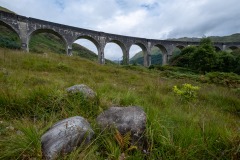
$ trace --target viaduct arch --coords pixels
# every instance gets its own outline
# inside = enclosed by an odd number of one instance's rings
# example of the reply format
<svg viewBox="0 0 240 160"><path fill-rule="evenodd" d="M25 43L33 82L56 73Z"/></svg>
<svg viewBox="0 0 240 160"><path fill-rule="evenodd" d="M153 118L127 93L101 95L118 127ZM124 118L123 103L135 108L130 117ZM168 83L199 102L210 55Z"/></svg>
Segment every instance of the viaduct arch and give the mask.
<svg viewBox="0 0 240 160"><path fill-rule="evenodd" d="M142 50L144 54L144 66L148 66L151 65L151 57L150 52L152 47L156 46L162 51L163 55L163 60L162 64L165 65L171 57L174 50L176 48L182 49L190 45L199 45L199 42L174 41L168 40L162 40L141 38L107 33L79 28L51 22L46 21L14 14L2 11L0 11L0 25L3 25L14 31L19 37L21 41L21 48L28 52L29 50L29 41L32 35L39 32L48 32L53 34L57 36L62 39L65 44L66 50L66 55L72 55L72 44L78 39L83 38L89 40L94 43L97 49L98 53L98 60L101 65L105 63L104 53L104 49L107 43L115 43L121 47L123 54L123 64L129 64L129 52L132 45L138 45ZM216 42L213 46L219 50L222 50L240 48L240 42L222 43Z"/></svg>

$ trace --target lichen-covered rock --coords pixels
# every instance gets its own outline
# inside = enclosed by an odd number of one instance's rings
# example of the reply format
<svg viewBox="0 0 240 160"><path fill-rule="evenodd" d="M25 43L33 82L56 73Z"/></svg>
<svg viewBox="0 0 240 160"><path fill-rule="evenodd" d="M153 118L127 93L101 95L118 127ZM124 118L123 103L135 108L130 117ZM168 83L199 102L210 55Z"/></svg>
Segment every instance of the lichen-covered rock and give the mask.
<svg viewBox="0 0 240 160"><path fill-rule="evenodd" d="M107 110L100 114L97 118L97 123L101 128L112 127L117 129L123 135L130 131L133 139L136 139L141 137L145 130L146 126L146 115L144 111L139 107L135 106L132 106L128 107L111 107Z"/></svg>
<svg viewBox="0 0 240 160"><path fill-rule="evenodd" d="M84 84L78 84L80 85L75 85L70 87L66 89L67 92L72 94L77 93L82 93L85 97L90 98L94 98L96 97L96 93L90 88L86 85Z"/></svg>
<svg viewBox="0 0 240 160"><path fill-rule="evenodd" d="M72 151L77 147L83 144L85 144L89 143L94 133L90 125L84 118L79 116L75 116L75 117L68 118L60 121L53 125L41 138L43 157L44 155L45 159L51 160L56 158L59 153L64 154L68 153Z"/></svg>

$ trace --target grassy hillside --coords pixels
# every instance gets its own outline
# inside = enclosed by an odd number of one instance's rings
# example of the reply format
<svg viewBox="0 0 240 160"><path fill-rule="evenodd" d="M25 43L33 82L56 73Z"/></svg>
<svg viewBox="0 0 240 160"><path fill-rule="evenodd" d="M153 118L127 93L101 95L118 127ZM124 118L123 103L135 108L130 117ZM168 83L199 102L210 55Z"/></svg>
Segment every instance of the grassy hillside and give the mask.
<svg viewBox="0 0 240 160"><path fill-rule="evenodd" d="M239 123L240 119L240 77L233 74L223 74L218 79L217 75L199 75L177 68L171 68L163 67L158 70L151 70L138 66L123 66L101 65L77 56L69 57L65 55L52 53L45 54L27 53L0 48L0 159L41 159L42 155L41 150L40 137L52 124L64 118L79 115L85 117L91 123L95 133L94 139L89 146L78 149L69 155L63 155L58 159L96 159L100 160L107 159L118 159L122 152L126 152L128 159L237 159L240 155L239 147L240 141ZM120 106L139 105L145 110L147 117L147 127L145 135L147 139L144 152L139 148L128 152L121 149L114 137L114 133L101 133L95 123L96 116L104 110L113 105ZM98 101L93 103L85 100L80 96L67 96L65 90L69 86L82 83L89 86L98 94ZM186 101L184 95L174 94L173 86L181 87L185 82L201 88L196 92L196 97Z"/></svg>
<svg viewBox="0 0 240 160"><path fill-rule="evenodd" d="M76 43L74 43L72 47L73 47L73 55L76 55L82 57L80 58L85 58L87 59L98 63L98 55L95 55L97 54L93 52L83 46L80 45ZM117 64L113 62L113 61L106 59L105 58L105 63L108 64L114 64L112 65Z"/></svg>
<svg viewBox="0 0 240 160"><path fill-rule="evenodd" d="M152 47L154 48L152 49L150 55L151 53L151 64L156 65L154 64L161 65L162 65L162 53L160 49L156 47ZM144 58L143 57L143 52L141 51L137 53L130 59L130 64L136 64L134 63L138 64L143 65ZM173 53L173 55L179 54L180 52L180 50L179 49L175 49Z"/></svg>
<svg viewBox="0 0 240 160"><path fill-rule="evenodd" d="M221 36L212 36L209 38L211 38L213 42L240 42L240 33L235 33L237 34L233 34L228 36L219 37Z"/></svg>
<svg viewBox="0 0 240 160"><path fill-rule="evenodd" d="M162 54L160 50L156 47L154 47L151 52L152 65L153 64L162 64ZM137 53L130 59L130 63L132 64L135 63L143 65L143 60L144 62L143 57L143 52L141 51Z"/></svg>
<svg viewBox="0 0 240 160"><path fill-rule="evenodd" d="M151 58L151 64L155 64L162 65L162 55L160 54L156 54L158 55L152 55ZM133 65L137 64L142 65L144 64L144 58L142 57L140 57L134 60L131 59L130 62L130 64L135 64ZM141 52L140 54L142 54Z"/></svg>
<svg viewBox="0 0 240 160"><path fill-rule="evenodd" d="M162 54L160 50L159 52L159 49L157 47L153 47L152 52L151 50L151 55L155 55ZM138 52L138 53L134 55L131 59L131 60L135 60L141 57L143 57L143 52ZM141 54L142 54L142 55L141 56Z"/></svg>

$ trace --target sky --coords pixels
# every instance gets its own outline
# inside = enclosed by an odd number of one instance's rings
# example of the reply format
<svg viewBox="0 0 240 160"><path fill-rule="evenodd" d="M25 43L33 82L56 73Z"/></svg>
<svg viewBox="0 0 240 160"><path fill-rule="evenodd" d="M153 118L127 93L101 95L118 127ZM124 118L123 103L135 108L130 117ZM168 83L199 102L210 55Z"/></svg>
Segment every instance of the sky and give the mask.
<svg viewBox="0 0 240 160"><path fill-rule="evenodd" d="M21 15L73 26L88 29L116 34L154 39L162 39L186 37L224 36L236 33L240 33L240 5L239 0L0 0L0 6L7 8ZM112 42L105 47L105 58L116 60L121 59L122 53L121 48ZM95 45L87 40L77 40L77 42L95 52L97 52ZM138 46L132 46L130 52L130 58L137 52L141 50Z"/></svg>

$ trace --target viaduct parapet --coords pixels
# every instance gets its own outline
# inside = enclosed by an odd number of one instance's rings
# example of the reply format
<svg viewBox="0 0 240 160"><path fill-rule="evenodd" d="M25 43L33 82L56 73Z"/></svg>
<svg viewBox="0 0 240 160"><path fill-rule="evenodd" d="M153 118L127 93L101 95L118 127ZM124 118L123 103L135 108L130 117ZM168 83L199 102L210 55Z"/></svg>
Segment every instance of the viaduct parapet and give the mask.
<svg viewBox="0 0 240 160"><path fill-rule="evenodd" d="M176 48L182 49L183 48L190 45L199 45L199 42L175 41L167 40L163 40L149 39L119 35L90 30L65 25L46 21L38 19L27 17L6 12L0 11L0 24L5 26L17 33L21 41L21 48L24 50L29 51L29 41L33 35L38 33L45 32L51 33L57 36L62 39L65 44L66 48L66 55L72 55L72 44L77 40L82 38L89 40L94 43L97 49L98 53L98 60L101 65L105 63L104 53L104 49L107 43L113 42L120 46L122 50L123 56L123 64L129 64L129 52L132 45L138 45L142 50L144 54L144 66L148 66L151 65L151 49L155 46L161 50L163 54L163 60L162 64L165 65L171 57L174 50ZM240 48L240 42L228 43L220 43L216 42L214 45L217 50L222 50Z"/></svg>

